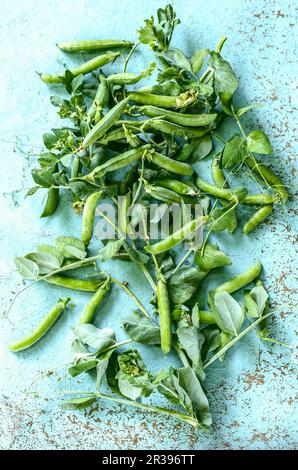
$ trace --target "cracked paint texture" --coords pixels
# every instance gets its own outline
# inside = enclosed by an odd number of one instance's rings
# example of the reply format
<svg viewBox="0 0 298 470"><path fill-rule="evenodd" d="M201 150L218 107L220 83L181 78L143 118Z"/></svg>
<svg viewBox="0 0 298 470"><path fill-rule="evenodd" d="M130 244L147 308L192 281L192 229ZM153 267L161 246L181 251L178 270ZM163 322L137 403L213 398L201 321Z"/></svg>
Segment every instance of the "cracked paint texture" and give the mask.
<svg viewBox="0 0 298 470"><path fill-rule="evenodd" d="M31 0L0 0L3 21L0 34L2 72L0 77L1 215L1 298L0 447L15 449L291 449L297 447L297 356L279 345L261 344L256 334L250 333L229 352L224 363L216 362L208 370L206 387L214 423L209 433L203 433L177 421L125 407L101 402L89 412L64 411L60 407L63 391L73 387L63 365L70 360L71 328L89 296L73 294L76 307L63 316L43 341L27 352L14 355L6 349L10 341L28 331L64 291L48 286L36 286L18 298L8 320L5 313L14 293L23 286L13 264L13 257L28 252L41 242L49 243L58 235L80 235L80 220L65 204L53 218L39 219L42 203L40 196L25 199L26 189L31 186L30 170L35 157L24 155L18 148L33 153L42 150L41 134L60 124L48 99L54 92L40 81L35 71L56 72L66 59L54 46L60 40L116 37L135 40L134 32L145 19L166 3L159 1L141 2L134 0L73 0L38 2ZM295 225L298 208L294 198L297 186L296 162L297 146L297 5L296 1L258 0L177 0L172 3L183 23L177 29L173 43L190 54L200 47L213 48L223 34L229 36L223 54L231 63L241 80L236 99L238 107L254 102L264 104L244 119L247 128L262 129L270 136L275 155L264 157L289 186L292 198L286 207L279 206L269 220L248 237L242 237L239 230L234 237L222 233L218 239L220 246L233 258L232 266L210 277L212 282L245 269L258 257L263 263L263 278L268 289L275 314L270 323L270 334L282 341L293 344L297 339L297 232ZM114 289L98 322L100 326L114 325L135 306L124 294ZM150 300L150 292L133 265L113 263L113 273L120 279L129 280L130 286L145 303ZM150 368L166 367L171 359L162 359L156 348L141 348L145 360ZM136 70L143 67L143 56L136 60ZM197 166L203 173L209 162ZM118 338L125 338L119 326ZM71 63L80 59L70 58Z"/></svg>

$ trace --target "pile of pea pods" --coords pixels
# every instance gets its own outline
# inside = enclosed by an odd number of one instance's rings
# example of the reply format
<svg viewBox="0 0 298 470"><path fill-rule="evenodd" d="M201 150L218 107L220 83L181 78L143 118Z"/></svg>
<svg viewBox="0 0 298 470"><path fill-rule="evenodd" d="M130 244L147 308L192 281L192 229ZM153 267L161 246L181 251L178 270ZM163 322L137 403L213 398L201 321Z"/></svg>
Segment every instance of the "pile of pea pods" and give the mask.
<svg viewBox="0 0 298 470"><path fill-rule="evenodd" d="M199 49L190 57L171 45L174 30L180 21L169 4L138 29L136 43L124 40L85 40L58 44L59 49L68 54L99 54L75 68L67 69L56 75L40 74L41 80L60 93L50 98L64 124L43 136L45 150L37 157L38 166L31 171L34 184L28 195L48 193L41 217L51 217L72 193L72 209L82 216L81 236L60 236L50 245L40 245L34 252L15 258L16 266L23 278L37 282L52 284L67 290L93 293L75 327L72 348L74 359L67 369L73 378L87 374L96 377L94 391L74 393L62 406L78 409L90 407L98 400L108 400L177 418L192 426L207 429L212 423L204 382L207 368L216 360L223 360L228 350L245 335L255 328L261 340L278 342L268 334L269 298L260 277L262 266L257 259L250 268L209 291L205 306L198 303L198 294L202 281L208 292L208 273L231 264L230 257L216 244L216 233L226 231L232 236L237 228L247 237L254 229L267 231L258 225L270 216L276 204L286 204L288 197L287 189L270 167L262 163L261 155L273 153L269 138L260 130L246 131L241 119L254 105L236 109L232 99L238 87L238 79L221 52L227 37L222 38L215 50ZM121 289L135 301L136 309L123 317L124 339L118 340L113 328L97 328L96 317L104 314L104 302L112 287ZM148 283L152 298L149 311L129 287L129 280L121 281L97 266L97 261L104 262L112 259L132 263ZM173 204L180 208L180 220L184 219L186 207L190 208L190 217L177 228L170 221L168 233L155 240L144 221L152 204L162 216ZM10 347L14 353L29 348L39 341L71 303L68 297L58 301L33 332ZM176 354L182 363L180 367L153 373L146 366L137 348L137 344L161 348L161 354ZM129 72L131 60L141 47L152 49L156 59L140 72ZM96 242L95 223L99 218L114 230L114 239L102 239L99 251L90 256L89 245ZM234 120L238 130L228 139L221 136L221 124L226 119ZM154 392L158 392L169 401L169 408L145 401ZM118 225L101 208L101 201L109 201L117 215ZM251 206L251 216L241 224L238 211L242 205ZM200 163L204 159L211 161L211 174L203 178ZM250 193L243 181L243 174L259 191ZM199 230L201 234L200 242L187 244ZM136 237L136 226L143 226L142 237ZM241 185L231 184L241 174ZM198 204L202 211L198 214L194 211ZM114 73L107 74L106 65Z"/></svg>

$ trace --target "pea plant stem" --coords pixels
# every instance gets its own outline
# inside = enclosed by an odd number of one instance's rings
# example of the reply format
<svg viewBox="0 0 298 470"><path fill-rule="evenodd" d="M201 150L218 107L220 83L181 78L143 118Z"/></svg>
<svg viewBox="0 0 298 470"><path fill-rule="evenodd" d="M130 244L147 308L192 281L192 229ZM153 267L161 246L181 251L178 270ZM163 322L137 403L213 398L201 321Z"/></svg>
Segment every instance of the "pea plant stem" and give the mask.
<svg viewBox="0 0 298 470"><path fill-rule="evenodd" d="M128 287L125 283L121 282L114 278L115 277L109 276L111 277L111 281L113 282L123 289L129 295L130 295L139 307L142 312L146 317L151 318L150 314L149 314L144 306L141 302L135 295Z"/></svg>
<svg viewBox="0 0 298 470"><path fill-rule="evenodd" d="M152 412L157 412L176 417L181 420L190 424L195 427L198 427L198 423L196 419L191 416L185 414L175 410L156 406L152 405L146 404L132 400L125 399L103 393L96 392L96 393L91 392L77 391L66 391L65 394L70 395L86 395L95 396L101 398L120 404L128 406L132 406L138 408Z"/></svg>

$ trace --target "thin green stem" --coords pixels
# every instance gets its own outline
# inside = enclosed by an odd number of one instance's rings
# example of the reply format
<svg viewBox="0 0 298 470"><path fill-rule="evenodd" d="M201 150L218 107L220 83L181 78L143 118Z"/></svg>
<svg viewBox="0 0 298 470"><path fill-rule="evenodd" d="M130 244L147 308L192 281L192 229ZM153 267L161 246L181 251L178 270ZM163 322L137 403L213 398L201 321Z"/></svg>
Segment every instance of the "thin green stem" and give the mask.
<svg viewBox="0 0 298 470"><path fill-rule="evenodd" d="M151 318L150 314L149 314L144 306L141 302L135 295L128 287L126 284L121 282L114 278L115 277L110 276L112 282L113 282L123 289L129 295L130 295L139 307L142 312L146 317Z"/></svg>

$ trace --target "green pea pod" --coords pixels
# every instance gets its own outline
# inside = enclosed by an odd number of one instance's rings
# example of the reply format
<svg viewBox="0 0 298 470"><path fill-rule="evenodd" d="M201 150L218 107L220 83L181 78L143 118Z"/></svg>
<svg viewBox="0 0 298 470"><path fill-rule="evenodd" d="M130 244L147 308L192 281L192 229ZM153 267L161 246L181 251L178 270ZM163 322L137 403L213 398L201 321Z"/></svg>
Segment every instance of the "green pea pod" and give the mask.
<svg viewBox="0 0 298 470"><path fill-rule="evenodd" d="M251 232L268 217L271 213L273 209L273 205L267 205L263 207L262 207L252 215L252 217L245 223L243 231L245 234L249 234Z"/></svg>
<svg viewBox="0 0 298 470"><path fill-rule="evenodd" d="M138 109L144 115L151 117L160 117L175 124L184 126L195 127L206 126L212 124L215 120L218 114L184 114L180 113L153 106L144 106Z"/></svg>
<svg viewBox="0 0 298 470"><path fill-rule="evenodd" d="M185 176L189 176L192 175L193 171L192 167L189 165L185 163L176 161L170 158L156 152L152 154L148 152L147 157L152 163L170 172L181 175Z"/></svg>
<svg viewBox="0 0 298 470"><path fill-rule="evenodd" d="M166 354L170 352L172 343L171 317L171 314L167 283L162 279L160 277L157 283L156 292L157 302L159 314L160 324L161 346L162 351Z"/></svg>
<svg viewBox="0 0 298 470"><path fill-rule="evenodd" d="M100 78L100 82L94 99L88 111L87 116L87 123L94 122L95 125L103 118L102 112L103 108L108 105L109 95L109 88L108 83L106 78L101 73Z"/></svg>
<svg viewBox="0 0 298 470"><path fill-rule="evenodd" d="M47 196L46 204L45 205L42 213L40 217L42 218L45 217L51 216L55 211L58 205L59 201L59 189L57 188L49 188Z"/></svg>
<svg viewBox="0 0 298 470"><path fill-rule="evenodd" d="M91 145L104 136L107 131L114 125L126 108L129 100L129 98L126 98L114 106L93 128L86 136L82 144L82 147L85 148Z"/></svg>
<svg viewBox="0 0 298 470"><path fill-rule="evenodd" d="M121 53L115 52L108 52L108 53L96 57L84 63L78 67L70 70L71 74L75 77L82 74L83 75L90 73L93 71L98 69L110 62L114 61ZM59 83L63 83L64 79L64 75L53 75L39 74L41 80L47 83L52 84Z"/></svg>
<svg viewBox="0 0 298 470"><path fill-rule="evenodd" d="M27 336L9 347L10 351L17 352L26 349L32 346L41 339L52 326L66 308L71 298L67 298L65 299L59 299L58 302L46 316L35 330Z"/></svg>
<svg viewBox="0 0 298 470"><path fill-rule="evenodd" d="M132 199L131 191L129 191L124 195L119 202L118 207L118 223L121 235L121 237L126 237L128 229L129 221L129 216L128 214Z"/></svg>
<svg viewBox="0 0 298 470"><path fill-rule="evenodd" d="M247 166L260 178L260 181L264 183L272 189L278 194L280 201L284 204L286 203L289 197L288 191L285 186L277 175L268 167L262 163L258 161L255 157L247 156L244 161Z"/></svg>
<svg viewBox="0 0 298 470"><path fill-rule="evenodd" d="M193 196L197 193L196 192L192 186L187 184L187 183L181 181L168 178L155 178L152 182L153 184L170 190L181 195L188 195Z"/></svg>
<svg viewBox="0 0 298 470"><path fill-rule="evenodd" d="M157 255L164 252L168 251L183 241L189 238L191 234L197 230L200 226L208 220L208 216L203 217L199 217L189 222L184 226L165 239L158 242L152 245L147 245L144 249L151 254Z"/></svg>
<svg viewBox="0 0 298 470"><path fill-rule="evenodd" d="M79 320L79 324L86 323L91 323L98 308L103 301L110 289L110 277L108 277L101 287L98 289L86 306L82 315Z"/></svg>
<svg viewBox="0 0 298 470"><path fill-rule="evenodd" d="M130 100L135 102L139 104L156 106L163 108L179 108L184 107L194 102L197 98L198 93L193 91L194 90L190 90L177 96L158 95L149 93L142 91L130 92L129 94Z"/></svg>
<svg viewBox="0 0 298 470"><path fill-rule="evenodd" d="M95 168L90 174L85 176L84 179L88 180L104 176L106 173L114 171L129 165L142 157L145 151L151 147L149 143L140 147L132 149L117 156L112 158L103 164Z"/></svg>
<svg viewBox="0 0 298 470"><path fill-rule="evenodd" d="M95 213L97 204L102 194L102 191L100 191L90 195L87 199L85 203L83 211L82 224L82 240L86 247L88 246L92 238L93 232Z"/></svg>
<svg viewBox="0 0 298 470"><path fill-rule="evenodd" d="M100 50L108 50L114 48L131 48L134 44L133 42L124 40L81 40L83 41L78 41L62 42L56 45L62 51L69 53L84 52L92 52Z"/></svg>
<svg viewBox="0 0 298 470"><path fill-rule="evenodd" d="M261 271L262 267L260 261L258 261L246 271L240 274L226 282L217 287L214 292L220 292L224 291L230 293L230 294L240 289L246 285L250 283L256 278L258 277Z"/></svg>
<svg viewBox="0 0 298 470"><path fill-rule="evenodd" d="M278 201L278 197L266 194L249 194L241 200L241 203L247 205L271 205Z"/></svg>
<svg viewBox="0 0 298 470"><path fill-rule="evenodd" d="M102 285L103 281L102 279L88 280L62 276L57 274L58 275L53 275L45 278L44 280L48 283L61 287L74 290L90 292L96 292L101 285Z"/></svg>
<svg viewBox="0 0 298 470"><path fill-rule="evenodd" d="M144 187L146 192L152 196L153 198L169 204L180 204L183 200L182 196L171 190L166 188L152 185L147 182L146 181Z"/></svg>
<svg viewBox="0 0 298 470"><path fill-rule="evenodd" d="M211 129L195 129L191 127L187 127L172 123L165 120L159 119L152 119L148 121L147 127L148 126L153 129L175 137L192 138L197 138L202 137L209 133Z"/></svg>

